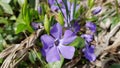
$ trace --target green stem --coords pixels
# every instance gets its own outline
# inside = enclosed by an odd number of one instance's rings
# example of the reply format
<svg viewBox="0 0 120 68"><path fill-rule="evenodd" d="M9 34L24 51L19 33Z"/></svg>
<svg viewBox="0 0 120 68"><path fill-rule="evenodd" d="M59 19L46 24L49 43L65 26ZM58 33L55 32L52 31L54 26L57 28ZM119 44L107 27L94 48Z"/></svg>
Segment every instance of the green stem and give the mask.
<svg viewBox="0 0 120 68"><path fill-rule="evenodd" d="M116 6L117 15L119 18L119 7L118 0L115 0Z"/></svg>

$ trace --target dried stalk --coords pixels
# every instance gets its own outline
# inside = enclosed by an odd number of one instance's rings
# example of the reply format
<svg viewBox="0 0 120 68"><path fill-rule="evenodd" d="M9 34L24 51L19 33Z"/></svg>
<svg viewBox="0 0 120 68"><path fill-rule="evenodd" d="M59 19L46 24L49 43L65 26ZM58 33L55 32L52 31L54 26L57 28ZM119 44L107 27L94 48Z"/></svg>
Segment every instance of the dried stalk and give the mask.
<svg viewBox="0 0 120 68"><path fill-rule="evenodd" d="M5 59L1 66L1 68L13 68L27 55L28 51L30 48L31 47L33 46L35 41L39 36L44 29L43 27L39 29L34 33L28 37L19 44L16 44L12 45L6 49L2 52L0 54L0 58L4 58Z"/></svg>
<svg viewBox="0 0 120 68"><path fill-rule="evenodd" d="M114 28L110 30L110 32L107 31L108 28L105 27L105 25L103 26L107 29L105 29L100 33L99 34L99 35L95 37L96 45L95 53L98 58L99 55L99 60L95 60L97 61L93 62L93 66L94 65L98 67L103 67L104 65L103 64L106 59L104 57L112 50L113 50L119 46L120 46L120 36L119 38L120 34L120 21ZM110 45L108 44L112 41L113 42L112 45ZM109 26L110 28L110 25Z"/></svg>
<svg viewBox="0 0 120 68"><path fill-rule="evenodd" d="M106 47L108 47L109 44L109 42L112 36L115 35L117 31L120 29L120 23L118 23L118 25L115 26L109 33L106 34L106 31L102 32L102 34L99 35L98 36L97 38L96 41L99 41L96 44L95 54L96 54L96 56L98 56L105 51L104 50L106 50ZM117 44L120 44L119 42L120 42L120 41L116 41L110 48L116 45L116 42ZM105 34L106 34L106 35Z"/></svg>
<svg viewBox="0 0 120 68"><path fill-rule="evenodd" d="M119 31L119 36L117 36L117 38L114 43L106 48L105 47L105 51L109 51L109 50L117 48L119 45L120 47L120 33Z"/></svg>

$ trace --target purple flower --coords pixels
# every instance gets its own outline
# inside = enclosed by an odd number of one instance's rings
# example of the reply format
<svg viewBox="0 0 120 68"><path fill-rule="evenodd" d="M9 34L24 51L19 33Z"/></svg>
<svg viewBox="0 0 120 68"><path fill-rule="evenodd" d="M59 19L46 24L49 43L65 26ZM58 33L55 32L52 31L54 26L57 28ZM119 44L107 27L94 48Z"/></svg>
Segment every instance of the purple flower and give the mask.
<svg viewBox="0 0 120 68"><path fill-rule="evenodd" d="M75 4L70 2L71 1L67 1L68 15L65 7L65 5L62 0L56 0L58 1L58 5L59 3L60 5L59 4L60 8L58 6L55 0L48 0L48 2L50 5L52 11L62 12L64 17L65 25L63 26L67 27L68 27L68 26L73 19L74 17L73 13L74 11L74 7L77 7L75 9L75 13L80 7L81 6L77 4L76 6ZM61 7L61 10L60 9Z"/></svg>
<svg viewBox="0 0 120 68"><path fill-rule="evenodd" d="M78 31L79 33L80 28L80 24L79 26L78 22L75 22L72 26L71 24L71 28L67 28L71 30L76 34Z"/></svg>
<svg viewBox="0 0 120 68"><path fill-rule="evenodd" d="M49 6L54 5L56 4L56 0L48 0L48 3L51 5ZM57 0L58 4L62 3L62 0Z"/></svg>
<svg viewBox="0 0 120 68"><path fill-rule="evenodd" d="M85 26L86 26L86 28L90 29L92 33L95 33L96 31L96 25L95 24L91 22L87 22Z"/></svg>
<svg viewBox="0 0 120 68"><path fill-rule="evenodd" d="M86 60L87 59L91 62L95 61L96 59L96 55L94 53L95 48L94 45L90 45L90 44L93 40L93 36L94 38L93 34L82 34L81 37L85 39L85 48L83 50ZM86 24L86 27L90 29L91 31L94 30L94 28L93 23L91 27L90 25L92 24L90 22ZM95 28L95 31L92 32L95 32L96 30Z"/></svg>
<svg viewBox="0 0 120 68"><path fill-rule="evenodd" d="M82 34L81 37L85 39L87 42L91 42L93 39L93 35L87 34Z"/></svg>
<svg viewBox="0 0 120 68"><path fill-rule="evenodd" d="M58 4L62 4L62 0L57 0L57 3L56 0L48 0L48 2L52 10L52 11L56 11L60 10L57 4L58 1Z"/></svg>
<svg viewBox="0 0 120 68"><path fill-rule="evenodd" d="M64 46L70 44L71 42L75 40L76 36L72 31L68 30L65 31L63 37L62 34L62 26L58 23L56 24L52 27L52 28L50 32L50 35L46 35L46 34L42 36L41 37L42 45L43 43L42 53L46 58L47 62L54 62L60 60L60 53L64 58L68 59L72 59L74 55L75 49L73 46Z"/></svg>
<svg viewBox="0 0 120 68"><path fill-rule="evenodd" d="M93 33L89 34L82 34L81 37L85 39L85 48L83 50L86 60L87 59L91 62L95 61L96 59L96 55L94 53L95 48L94 45L89 44L93 41L94 36L93 35L96 31L96 25L95 24L91 22L87 22L85 26L87 27L85 28L87 28Z"/></svg>
<svg viewBox="0 0 120 68"><path fill-rule="evenodd" d="M99 6L95 8L92 12L95 16L97 14L103 9Z"/></svg>
<svg viewBox="0 0 120 68"><path fill-rule="evenodd" d="M76 33L79 32L80 28L80 24L79 26L78 22L75 22L73 26L74 29L72 30Z"/></svg>
<svg viewBox="0 0 120 68"><path fill-rule="evenodd" d="M94 53L95 48L94 45L89 46L87 43L86 46L82 51L84 52L85 58L89 60L91 62L95 61L96 59L96 55Z"/></svg>
<svg viewBox="0 0 120 68"><path fill-rule="evenodd" d="M64 15L65 27L69 26L68 25L67 23L69 23L70 25L70 23L74 18L73 11L74 13L74 7L76 7L75 10L75 12L78 11L79 7L80 9L80 5L75 5L75 4L68 1L67 0L68 13L69 14L67 19L67 13L66 8L63 8L62 11Z"/></svg>
<svg viewBox="0 0 120 68"><path fill-rule="evenodd" d="M42 12L42 8L39 6L37 9L38 13L41 14Z"/></svg>
<svg viewBox="0 0 120 68"><path fill-rule="evenodd" d="M32 22L31 24L34 29L37 30L39 28L39 24L35 22Z"/></svg>

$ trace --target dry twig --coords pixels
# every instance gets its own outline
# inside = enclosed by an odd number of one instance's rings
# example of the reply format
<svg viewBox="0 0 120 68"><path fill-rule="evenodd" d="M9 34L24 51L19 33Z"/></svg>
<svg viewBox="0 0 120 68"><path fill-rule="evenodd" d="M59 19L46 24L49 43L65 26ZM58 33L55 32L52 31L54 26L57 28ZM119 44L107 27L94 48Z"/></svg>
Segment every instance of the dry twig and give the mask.
<svg viewBox="0 0 120 68"><path fill-rule="evenodd" d="M39 36L43 30L44 29L41 25L40 27L42 28L39 29L34 33L28 37L19 44L15 44L9 47L2 52L0 54L0 58L4 58L5 59L1 66L1 68L13 68L27 55L28 51L30 48L31 47L33 46L35 41Z"/></svg>

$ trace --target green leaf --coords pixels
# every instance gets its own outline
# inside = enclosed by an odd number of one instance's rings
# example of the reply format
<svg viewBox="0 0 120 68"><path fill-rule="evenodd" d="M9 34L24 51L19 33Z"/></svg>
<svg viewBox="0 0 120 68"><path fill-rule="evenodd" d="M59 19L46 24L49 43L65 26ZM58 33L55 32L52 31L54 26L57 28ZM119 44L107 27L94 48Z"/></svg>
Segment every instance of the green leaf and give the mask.
<svg viewBox="0 0 120 68"><path fill-rule="evenodd" d="M77 4L77 0L74 0L74 4L73 15L73 20L75 17L76 8Z"/></svg>
<svg viewBox="0 0 120 68"><path fill-rule="evenodd" d="M1 57L0 60L0 64L3 63L3 59Z"/></svg>
<svg viewBox="0 0 120 68"><path fill-rule="evenodd" d="M36 54L32 49L29 53L29 57L30 61L34 64L36 60Z"/></svg>
<svg viewBox="0 0 120 68"><path fill-rule="evenodd" d="M26 23L26 22L27 21L23 20L23 16L21 12L16 20L16 23L14 23L18 26L19 25L17 24L22 24L26 26L27 27L23 27L26 29L23 30L27 30L32 33L33 31L32 26L31 28L30 23ZM15 33L17 29L18 27L17 27L15 30ZM19 32L17 34L21 32L19 31ZM24 31L20 31L22 32Z"/></svg>
<svg viewBox="0 0 120 68"><path fill-rule="evenodd" d="M25 2L25 0L18 0L19 5L22 7Z"/></svg>
<svg viewBox="0 0 120 68"><path fill-rule="evenodd" d="M78 11L76 11L74 16L76 20L77 19L78 19L79 16L84 12L85 12L85 10L83 6L81 5L79 9L78 7Z"/></svg>
<svg viewBox="0 0 120 68"><path fill-rule="evenodd" d="M62 14L63 13L58 13L58 16L56 17L58 22L63 26L64 26L64 19L62 18L64 18Z"/></svg>
<svg viewBox="0 0 120 68"><path fill-rule="evenodd" d="M78 37L69 45L72 46L73 46L77 48L83 48L85 44L85 43L84 39L80 37Z"/></svg>
<svg viewBox="0 0 120 68"><path fill-rule="evenodd" d="M22 8L22 13L21 11L23 19L26 23L27 24L29 24L31 19L29 18L31 18L30 14L30 10L29 6L27 2L27 0L25 0L25 2Z"/></svg>
<svg viewBox="0 0 120 68"><path fill-rule="evenodd" d="M36 52L37 57L41 62L41 58L42 56L40 52Z"/></svg>
<svg viewBox="0 0 120 68"><path fill-rule="evenodd" d="M94 0L88 0L88 7L91 9L94 5Z"/></svg>
<svg viewBox="0 0 120 68"><path fill-rule="evenodd" d="M90 17L92 18L86 18L87 20L92 21L93 21L93 22L98 20L98 17L94 16Z"/></svg>
<svg viewBox="0 0 120 68"><path fill-rule="evenodd" d="M27 29L25 29L32 33L33 31L32 27L31 27L30 23L32 20L32 8L30 8L28 3L27 0L25 0L25 2L22 7L22 13L21 11L22 17L22 18L24 21L26 25L26 26Z"/></svg>
<svg viewBox="0 0 120 68"><path fill-rule="evenodd" d="M17 34L24 31L25 29L26 31L26 24L21 23L19 24L18 24L16 29L15 30L16 35Z"/></svg>
<svg viewBox="0 0 120 68"><path fill-rule="evenodd" d="M29 0L30 7L34 8L35 6L35 1L37 0ZM38 2L38 4L39 4L39 3Z"/></svg>
<svg viewBox="0 0 120 68"><path fill-rule="evenodd" d="M12 1L10 0L0 0L5 3L10 3Z"/></svg>
<svg viewBox="0 0 120 68"><path fill-rule="evenodd" d="M45 15L44 22L44 27L47 33L49 34L50 30L50 23L48 19L47 15Z"/></svg>
<svg viewBox="0 0 120 68"><path fill-rule="evenodd" d="M4 32L2 28L0 28L0 33L3 33Z"/></svg>
<svg viewBox="0 0 120 68"><path fill-rule="evenodd" d="M8 24L8 20L6 18L0 17L0 25L1 23L4 24Z"/></svg>
<svg viewBox="0 0 120 68"><path fill-rule="evenodd" d="M109 67L112 68L120 68L120 64L113 64Z"/></svg>
<svg viewBox="0 0 120 68"><path fill-rule="evenodd" d="M119 22L120 21L118 17L112 17L111 20L111 28L109 29L111 29L116 26Z"/></svg>
<svg viewBox="0 0 120 68"><path fill-rule="evenodd" d="M3 10L4 8L5 13L12 14L13 14L13 13L12 9L10 5L1 1L0 2L0 6L2 6Z"/></svg>
<svg viewBox="0 0 120 68"><path fill-rule="evenodd" d="M16 15L15 17L14 15L10 17L10 20L16 20Z"/></svg>
<svg viewBox="0 0 120 68"><path fill-rule="evenodd" d="M0 35L0 53L3 49L3 44L4 40L1 34Z"/></svg>
<svg viewBox="0 0 120 68"><path fill-rule="evenodd" d="M46 66L46 68L61 68L64 61L64 58L62 56L60 61L57 61L52 63L48 63Z"/></svg>
<svg viewBox="0 0 120 68"><path fill-rule="evenodd" d="M35 49L34 51L36 55L36 57L41 63L41 68L43 65L43 68L45 67L46 63L42 57L41 51L40 53L38 50L38 53Z"/></svg>

